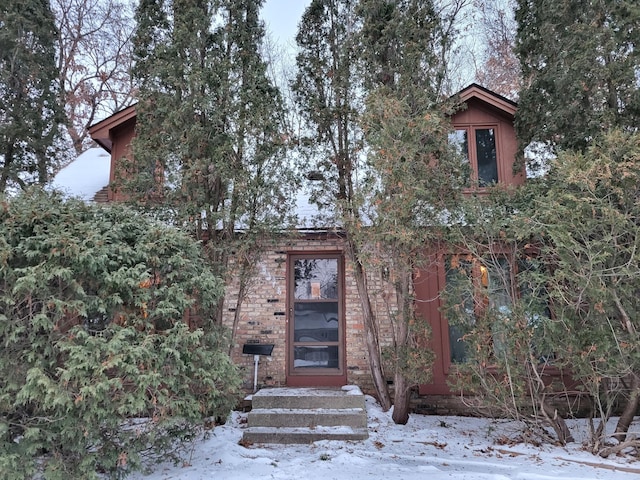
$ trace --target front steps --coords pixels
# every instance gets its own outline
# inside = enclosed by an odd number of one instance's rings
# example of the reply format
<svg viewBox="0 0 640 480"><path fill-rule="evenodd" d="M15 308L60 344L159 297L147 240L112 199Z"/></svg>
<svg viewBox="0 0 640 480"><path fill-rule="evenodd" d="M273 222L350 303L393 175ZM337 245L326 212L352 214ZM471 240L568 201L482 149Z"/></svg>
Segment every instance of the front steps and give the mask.
<svg viewBox="0 0 640 480"><path fill-rule="evenodd" d="M108 195L109 187L110 186L105 186L99 190L93 197L93 201L97 203L108 203L109 201Z"/></svg>
<svg viewBox="0 0 640 480"><path fill-rule="evenodd" d="M305 444L320 440L363 440L368 438L366 409L364 396L357 386L347 386L340 388L274 388L262 389L252 396L252 410L248 413L246 430L243 435L243 443L252 443Z"/></svg>

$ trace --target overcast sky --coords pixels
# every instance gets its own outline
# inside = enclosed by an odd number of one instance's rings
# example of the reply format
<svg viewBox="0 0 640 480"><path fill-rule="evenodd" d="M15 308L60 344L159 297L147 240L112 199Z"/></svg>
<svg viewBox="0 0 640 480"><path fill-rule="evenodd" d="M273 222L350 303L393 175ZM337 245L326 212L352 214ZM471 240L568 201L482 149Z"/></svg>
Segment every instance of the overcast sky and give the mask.
<svg viewBox="0 0 640 480"><path fill-rule="evenodd" d="M295 48L295 40L298 24L304 11L312 0L265 0L262 11L262 16L270 39L281 48L280 52L289 56L290 60L284 63L293 63ZM454 89L459 89L474 81L473 60L471 52L477 48L475 35L464 35L457 40L461 49L453 61ZM469 6L461 16L463 22L473 22L472 10ZM462 28L463 33L467 28Z"/></svg>
<svg viewBox="0 0 640 480"><path fill-rule="evenodd" d="M295 45L295 37L298 24L305 9L311 0L266 0L263 7L262 16L267 29L270 33L274 41L285 47Z"/></svg>

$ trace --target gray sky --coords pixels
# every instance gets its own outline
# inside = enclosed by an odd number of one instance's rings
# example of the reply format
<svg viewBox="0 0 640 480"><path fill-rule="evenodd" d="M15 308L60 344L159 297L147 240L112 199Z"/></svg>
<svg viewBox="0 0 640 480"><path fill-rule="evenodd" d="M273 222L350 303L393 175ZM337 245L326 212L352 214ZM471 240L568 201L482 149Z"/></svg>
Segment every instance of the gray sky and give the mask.
<svg viewBox="0 0 640 480"><path fill-rule="evenodd" d="M298 24L305 9L310 4L311 0L266 0L263 6L262 15L269 37L285 56L289 56L289 60L285 60L285 64L293 63L295 48L295 38ZM464 22L473 22L473 5L470 1L463 14L461 14L463 31L467 33L458 39L460 50L457 55L450 60L452 71L453 90L457 90L474 81L473 57L475 51L478 47L476 43L476 35L471 34L464 26ZM491 0L501 2L505 0Z"/></svg>
<svg viewBox="0 0 640 480"><path fill-rule="evenodd" d="M262 17L265 22L267 30L269 31L274 41L285 47L295 45L295 36L298 24L305 9L311 0L266 0L262 12Z"/></svg>

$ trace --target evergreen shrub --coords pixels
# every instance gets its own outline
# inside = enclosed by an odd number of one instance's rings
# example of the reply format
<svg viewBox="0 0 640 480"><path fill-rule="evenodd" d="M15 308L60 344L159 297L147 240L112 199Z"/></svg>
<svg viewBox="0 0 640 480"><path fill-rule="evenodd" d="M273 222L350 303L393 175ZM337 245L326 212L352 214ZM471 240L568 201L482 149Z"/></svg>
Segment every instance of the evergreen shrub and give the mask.
<svg viewBox="0 0 640 480"><path fill-rule="evenodd" d="M171 458L184 442L194 438L206 420L225 418L238 399L239 376L227 353L229 344L223 332L207 316L221 297L224 284L205 267L198 244L176 229L160 224L119 205L100 207L64 199L58 194L30 191L10 200L0 201L0 478L29 478L38 474L48 479L71 478L123 477L142 467L144 460ZM190 311L198 321L196 326L187 324Z"/></svg>

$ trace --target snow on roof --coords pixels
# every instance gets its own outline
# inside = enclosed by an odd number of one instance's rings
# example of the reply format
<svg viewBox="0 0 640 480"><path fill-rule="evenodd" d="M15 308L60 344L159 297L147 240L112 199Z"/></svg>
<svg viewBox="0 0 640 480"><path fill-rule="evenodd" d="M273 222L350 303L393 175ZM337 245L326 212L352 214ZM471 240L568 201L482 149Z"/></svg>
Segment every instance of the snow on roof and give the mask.
<svg viewBox="0 0 640 480"><path fill-rule="evenodd" d="M326 217L328 216L323 214L317 205L311 202L310 195L303 191L298 191L296 195L295 209L296 223L296 228L300 230L308 230L327 229L333 226L332 221Z"/></svg>
<svg viewBox="0 0 640 480"><path fill-rule="evenodd" d="M83 153L76 159L57 173L51 183L50 187L61 191L71 197L76 197L86 201L92 201L97 192L109 184L110 174L110 154L101 148L91 148ZM333 226L329 216L322 213L318 207L310 201L310 197L307 193L300 191L296 196L295 208L294 212L297 217L297 228L303 230L327 229Z"/></svg>
<svg viewBox="0 0 640 480"><path fill-rule="evenodd" d="M73 197L77 197L87 201L91 201L97 192L109 184L110 172L110 154L101 148L91 148L83 153L75 160L58 172L51 183L51 187L61 191Z"/></svg>

